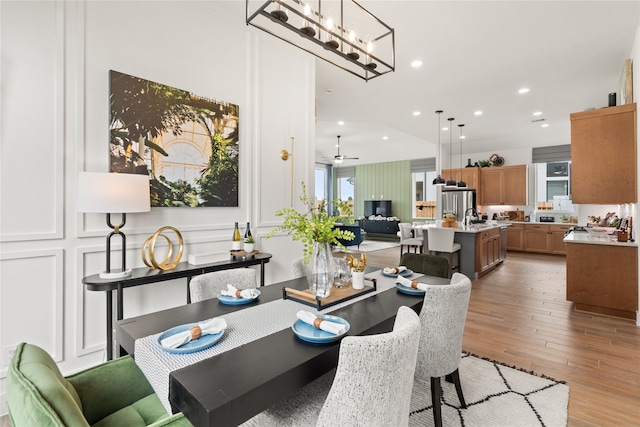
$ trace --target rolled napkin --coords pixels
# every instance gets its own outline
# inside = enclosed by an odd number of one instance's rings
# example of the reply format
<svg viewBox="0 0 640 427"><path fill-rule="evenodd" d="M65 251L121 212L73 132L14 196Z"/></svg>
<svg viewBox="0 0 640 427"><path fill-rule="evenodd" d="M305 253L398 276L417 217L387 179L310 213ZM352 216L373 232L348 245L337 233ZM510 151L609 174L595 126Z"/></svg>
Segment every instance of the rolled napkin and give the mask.
<svg viewBox="0 0 640 427"><path fill-rule="evenodd" d="M396 283L406 287L420 290L425 291L428 289L428 285L426 284L415 281L399 276L398 276L396 280Z"/></svg>
<svg viewBox="0 0 640 427"><path fill-rule="evenodd" d="M339 335L344 333L346 329L346 326L342 324L325 320L319 317L308 311L301 310L296 313L297 318L306 323L313 326L317 329L319 329L335 335Z"/></svg>
<svg viewBox="0 0 640 427"><path fill-rule="evenodd" d="M232 285L227 283L227 290L222 290L221 295L230 297L250 299L255 297L257 294L255 289L251 289L239 290Z"/></svg>
<svg viewBox="0 0 640 427"><path fill-rule="evenodd" d="M382 271L386 274L398 274L406 270L407 268L404 266L399 266L397 267L385 267Z"/></svg>
<svg viewBox="0 0 640 427"><path fill-rule="evenodd" d="M179 347L193 340L196 340L203 335L220 333L227 328L227 323L223 318L217 317L219 318L214 318L201 323L187 330L168 337L161 340L160 344L164 347L174 349Z"/></svg>

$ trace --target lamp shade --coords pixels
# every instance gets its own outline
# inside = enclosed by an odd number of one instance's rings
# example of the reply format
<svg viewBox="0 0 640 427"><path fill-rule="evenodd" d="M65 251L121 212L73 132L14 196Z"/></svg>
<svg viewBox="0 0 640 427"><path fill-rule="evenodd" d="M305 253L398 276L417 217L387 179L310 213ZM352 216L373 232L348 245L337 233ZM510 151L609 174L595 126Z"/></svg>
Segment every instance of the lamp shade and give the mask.
<svg viewBox="0 0 640 427"><path fill-rule="evenodd" d="M150 184L148 175L119 173L80 172L79 176L77 198L77 211L89 213L125 213L146 212L150 211Z"/></svg>

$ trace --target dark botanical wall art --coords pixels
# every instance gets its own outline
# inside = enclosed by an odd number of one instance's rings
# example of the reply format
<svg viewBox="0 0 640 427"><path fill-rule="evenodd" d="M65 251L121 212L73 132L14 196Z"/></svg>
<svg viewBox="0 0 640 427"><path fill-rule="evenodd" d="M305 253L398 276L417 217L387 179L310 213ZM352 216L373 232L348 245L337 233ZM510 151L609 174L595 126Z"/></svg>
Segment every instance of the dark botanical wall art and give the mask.
<svg viewBox="0 0 640 427"><path fill-rule="evenodd" d="M239 144L238 135L239 109L237 105L210 99L173 87L110 70L110 168L112 172L147 174L150 178L151 194L151 205L155 207L165 206L238 206L238 184Z"/></svg>

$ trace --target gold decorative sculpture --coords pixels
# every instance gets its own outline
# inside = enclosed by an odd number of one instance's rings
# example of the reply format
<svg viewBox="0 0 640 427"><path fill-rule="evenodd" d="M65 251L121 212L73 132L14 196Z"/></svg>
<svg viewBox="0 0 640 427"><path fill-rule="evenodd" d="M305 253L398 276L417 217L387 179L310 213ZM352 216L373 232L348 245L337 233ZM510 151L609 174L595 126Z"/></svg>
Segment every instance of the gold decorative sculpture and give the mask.
<svg viewBox="0 0 640 427"><path fill-rule="evenodd" d="M184 250L182 234L175 228L170 226L164 226L156 231L153 235L148 238L145 242L142 249L142 257L144 264L153 269L168 270L175 268L180 261ZM166 258L159 263L155 258L155 245L158 237L164 238L168 245L168 252ZM170 230L174 232L178 239L178 252L175 258L172 261L173 249L173 244L169 238L161 233L166 230ZM147 255L147 248L148 250L148 258Z"/></svg>

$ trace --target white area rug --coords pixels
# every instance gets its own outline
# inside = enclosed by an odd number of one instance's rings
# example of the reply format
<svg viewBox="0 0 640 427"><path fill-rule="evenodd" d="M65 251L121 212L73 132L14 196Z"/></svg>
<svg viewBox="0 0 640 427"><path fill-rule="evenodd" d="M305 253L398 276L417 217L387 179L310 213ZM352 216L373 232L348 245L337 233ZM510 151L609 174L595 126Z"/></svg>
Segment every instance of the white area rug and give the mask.
<svg viewBox="0 0 640 427"><path fill-rule="evenodd" d="M454 385L442 380L441 385L443 392L442 408L443 426L488 427L553 427L566 426L569 391L569 387L563 383L469 355L464 354L459 368L462 389L467 405L466 409L460 408ZM302 389L297 393L246 422L241 427L295 427L314 426L325 399L331 386L335 369ZM415 380L411 401L409 426L414 427L434 426L431 402L430 380Z"/></svg>
<svg viewBox="0 0 640 427"><path fill-rule="evenodd" d="M400 244L396 242L390 242L370 240L366 240L360 244L359 249L357 245L351 246L347 246L348 251L371 252L379 250L387 249L400 246Z"/></svg>
<svg viewBox="0 0 640 427"><path fill-rule="evenodd" d="M567 425L567 415L569 388L566 384L550 379L533 375L504 365L464 354L459 369L462 389L467 405L466 409L461 408L453 384L440 380L443 392L442 407L443 426L543 426L554 427ZM411 406L409 426L434 426L431 401L430 380L415 380Z"/></svg>

